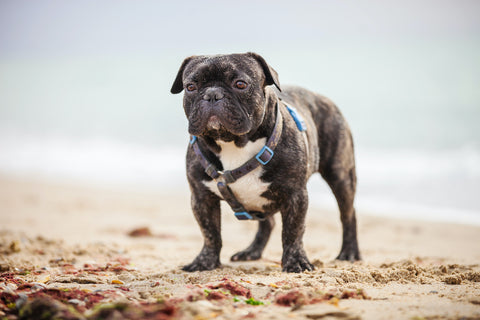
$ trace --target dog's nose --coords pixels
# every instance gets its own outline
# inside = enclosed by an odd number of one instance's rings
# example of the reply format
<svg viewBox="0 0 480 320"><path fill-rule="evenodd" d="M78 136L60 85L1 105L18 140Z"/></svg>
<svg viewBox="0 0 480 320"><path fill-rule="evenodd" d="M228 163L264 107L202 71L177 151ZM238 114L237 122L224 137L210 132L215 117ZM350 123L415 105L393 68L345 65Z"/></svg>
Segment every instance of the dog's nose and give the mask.
<svg viewBox="0 0 480 320"><path fill-rule="evenodd" d="M218 88L208 88L205 92L204 97L203 95L203 100L205 100L213 102L220 100L224 98L224 95L222 89Z"/></svg>

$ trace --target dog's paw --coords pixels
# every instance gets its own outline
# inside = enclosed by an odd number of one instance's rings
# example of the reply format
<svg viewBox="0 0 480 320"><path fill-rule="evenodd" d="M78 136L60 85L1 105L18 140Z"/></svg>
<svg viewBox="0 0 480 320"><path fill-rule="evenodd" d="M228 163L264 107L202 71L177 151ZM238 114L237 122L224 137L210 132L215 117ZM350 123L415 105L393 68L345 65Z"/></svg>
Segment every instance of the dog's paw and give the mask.
<svg viewBox="0 0 480 320"><path fill-rule="evenodd" d="M197 271L201 271L212 270L217 268L221 266L220 261L218 257L209 255L200 254L195 258L193 262L183 267L182 268L183 271L192 272Z"/></svg>
<svg viewBox="0 0 480 320"><path fill-rule="evenodd" d="M203 271L212 270L218 268L220 265L220 263L209 263L199 262L195 260L191 263L182 267L182 270L185 271L190 272L199 271Z"/></svg>
<svg viewBox="0 0 480 320"><path fill-rule="evenodd" d="M354 248L349 248L347 249L342 249L338 256L336 258L337 260L348 261L352 262L361 260L361 257L358 249Z"/></svg>
<svg viewBox="0 0 480 320"><path fill-rule="evenodd" d="M259 250L246 249L244 250L239 252L233 255L230 259L232 261L251 261L260 259L263 251Z"/></svg>
<svg viewBox="0 0 480 320"><path fill-rule="evenodd" d="M289 256L283 258L282 260L282 264L283 266L282 271L287 272L295 273L299 273L305 271L313 271L314 267L310 262L304 252L297 252L296 254L288 255Z"/></svg>

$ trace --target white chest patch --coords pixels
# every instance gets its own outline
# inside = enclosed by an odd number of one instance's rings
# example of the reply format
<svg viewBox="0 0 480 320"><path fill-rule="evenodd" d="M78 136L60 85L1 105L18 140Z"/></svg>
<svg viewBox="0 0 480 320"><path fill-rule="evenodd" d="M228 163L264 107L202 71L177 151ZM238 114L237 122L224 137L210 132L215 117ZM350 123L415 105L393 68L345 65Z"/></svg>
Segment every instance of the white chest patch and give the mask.
<svg viewBox="0 0 480 320"><path fill-rule="evenodd" d="M268 205L271 201L261 196L268 188L270 184L263 182L260 178L264 169L260 166L239 179L233 183L228 185L236 197L248 211L261 211L264 205ZM222 163L224 170L231 170L239 167L258 153L262 149L266 142L266 137L252 142L248 142L245 147L239 148L232 142L218 142L221 148L219 158ZM221 195L214 180L204 183L211 191L221 197Z"/></svg>

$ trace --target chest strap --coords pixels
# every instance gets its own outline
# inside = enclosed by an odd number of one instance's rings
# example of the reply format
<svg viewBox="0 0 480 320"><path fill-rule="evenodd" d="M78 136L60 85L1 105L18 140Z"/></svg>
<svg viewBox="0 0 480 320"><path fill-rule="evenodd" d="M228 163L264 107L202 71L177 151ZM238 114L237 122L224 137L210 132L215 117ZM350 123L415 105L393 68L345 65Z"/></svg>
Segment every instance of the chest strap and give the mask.
<svg viewBox="0 0 480 320"><path fill-rule="evenodd" d="M244 207L237 199L228 185L236 181L250 172L261 166L268 164L274 155L274 150L279 142L283 127L283 123L279 105L277 102L277 107L276 121L272 133L265 146L253 157L239 167L232 170L220 171L211 163L207 160L200 149L196 136L191 137L190 143L201 164L209 176L217 182L217 187L224 200L226 201L235 213L238 220L264 220L267 216L261 212L248 212Z"/></svg>
<svg viewBox="0 0 480 320"><path fill-rule="evenodd" d="M277 101L276 109L277 109L275 125L271 135L266 144L256 155L239 167L232 170L220 171L211 163L204 156L198 144L198 140L196 136L191 137L190 143L202 166L207 174L217 182L217 187L224 200L227 202L234 212L238 220L266 220L266 214L262 212L252 211L248 212L245 208L237 199L228 185L236 181L250 172L261 166L268 164L274 155L274 150L279 142L283 127L283 121L280 109L280 105ZM294 108L287 105L287 109L295 121L299 130L303 131L307 130L305 124Z"/></svg>

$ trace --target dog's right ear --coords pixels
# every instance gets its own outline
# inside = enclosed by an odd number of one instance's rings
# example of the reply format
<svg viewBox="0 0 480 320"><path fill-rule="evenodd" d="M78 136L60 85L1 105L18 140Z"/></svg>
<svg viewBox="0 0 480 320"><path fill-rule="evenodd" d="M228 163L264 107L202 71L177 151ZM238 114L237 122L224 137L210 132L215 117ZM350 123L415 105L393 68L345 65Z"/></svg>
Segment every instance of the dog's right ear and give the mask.
<svg viewBox="0 0 480 320"><path fill-rule="evenodd" d="M172 94L177 94L183 91L184 86L183 83L183 73L188 63L195 57L193 56L190 57L186 58L183 62L178 72L175 80L172 86L171 91Z"/></svg>
<svg viewBox="0 0 480 320"><path fill-rule="evenodd" d="M258 54L251 52L249 52L246 54L254 58L259 63L263 70L266 78L266 84L269 85L275 85L280 92L281 90L277 72L269 65L267 63L263 57Z"/></svg>

